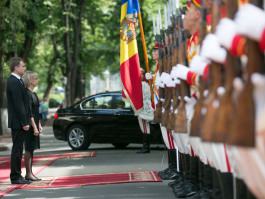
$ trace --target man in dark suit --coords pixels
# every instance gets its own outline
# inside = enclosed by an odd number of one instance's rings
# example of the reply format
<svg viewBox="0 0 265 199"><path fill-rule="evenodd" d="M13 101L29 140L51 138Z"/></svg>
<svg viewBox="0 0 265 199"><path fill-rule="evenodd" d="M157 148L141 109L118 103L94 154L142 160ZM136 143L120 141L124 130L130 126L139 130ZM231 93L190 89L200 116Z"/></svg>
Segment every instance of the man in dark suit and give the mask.
<svg viewBox="0 0 265 199"><path fill-rule="evenodd" d="M8 127L11 128L12 136L12 140L13 144L11 154L11 168L10 179L12 184L29 184L30 182L24 179L21 175L21 161L23 153L23 149L24 137L25 133L29 130L30 117L29 108L28 102L26 94L26 89L21 78L24 73L26 69L25 64L21 58L17 57L13 57L10 61L10 68L11 74L7 80L7 88L6 93L7 91L8 113Z"/></svg>

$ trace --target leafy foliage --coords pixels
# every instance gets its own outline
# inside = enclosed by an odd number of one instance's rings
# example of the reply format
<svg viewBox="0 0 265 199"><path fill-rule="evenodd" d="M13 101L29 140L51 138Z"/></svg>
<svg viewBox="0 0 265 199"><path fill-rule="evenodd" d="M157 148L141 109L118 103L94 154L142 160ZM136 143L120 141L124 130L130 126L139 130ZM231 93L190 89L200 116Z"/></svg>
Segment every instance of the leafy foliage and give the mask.
<svg viewBox="0 0 265 199"><path fill-rule="evenodd" d="M63 37L64 33L70 31L75 31L72 29L67 29L63 24L63 15L67 15L71 18L76 18L75 13L70 11L68 12L62 12L62 8L61 1L55 0L1 0L0 5L0 20L1 18L0 27L2 37L5 38L1 43L1 47L4 53L2 66L4 66L4 74L6 79L9 72L7 65L8 59L16 54L20 56L24 55L26 50L27 69L38 71L40 75L40 88L45 89L48 71L55 52L53 45L52 37L56 38L56 44L58 52L54 66L53 79L54 83L63 85L62 76L66 76L66 61L64 56ZM119 37L120 1L90 0L85 2L83 9L82 22L82 39L80 52L82 71L89 80L89 74L100 74L108 68L113 74L119 71ZM153 42L152 25L152 15L156 14L157 10L163 5L165 1L147 0L140 1L147 46L150 59ZM141 59L142 67L144 66L140 35L138 35L139 46L138 46ZM69 6L74 7L77 5L78 1L68 0ZM28 38L32 38L31 46L27 46L25 43Z"/></svg>

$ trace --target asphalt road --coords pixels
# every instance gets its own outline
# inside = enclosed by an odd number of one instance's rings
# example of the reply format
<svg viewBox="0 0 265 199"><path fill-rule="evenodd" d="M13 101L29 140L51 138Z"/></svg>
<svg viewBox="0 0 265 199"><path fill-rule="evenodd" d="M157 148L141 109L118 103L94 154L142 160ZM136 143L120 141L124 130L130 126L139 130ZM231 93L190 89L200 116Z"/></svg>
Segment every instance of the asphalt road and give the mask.
<svg viewBox="0 0 265 199"><path fill-rule="evenodd" d="M89 149L89 151L96 151L96 157L92 157L68 159L61 159L57 160L51 165L38 174L38 177L43 178L54 176L68 176L89 174L112 173L119 173L131 171L158 171L165 168L167 165L167 161L166 152L162 145L153 145L150 154L136 154L136 152L142 145L129 145L127 149L123 150L117 150L110 144L92 144ZM167 185L167 181L162 182L136 183L131 183L83 186L76 188L37 189L31 190L16 190L8 194L3 198L19 198L42 199L46 198L69 199L79 199L83 198L96 199L106 198L111 199L152 199L167 198L171 199L175 198L171 190ZM52 128L46 127L41 138L41 149L35 152L38 154L52 154L72 152L65 142L55 140L52 133ZM7 155L11 152L10 151L0 152L0 156Z"/></svg>

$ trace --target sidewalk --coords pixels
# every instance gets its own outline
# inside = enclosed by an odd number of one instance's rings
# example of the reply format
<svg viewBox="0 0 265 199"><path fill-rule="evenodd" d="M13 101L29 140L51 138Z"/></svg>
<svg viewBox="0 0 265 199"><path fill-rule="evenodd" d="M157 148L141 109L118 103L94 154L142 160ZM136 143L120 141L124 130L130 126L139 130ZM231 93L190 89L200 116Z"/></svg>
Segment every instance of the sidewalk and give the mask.
<svg viewBox="0 0 265 199"><path fill-rule="evenodd" d="M0 152L3 151L7 151L11 146L12 142L11 133L5 133L2 135L0 135ZM49 118L46 123L45 126L42 127L52 127L53 121L53 117L49 117Z"/></svg>
<svg viewBox="0 0 265 199"><path fill-rule="evenodd" d="M12 143L11 134L3 134L5 135L0 135L0 151L7 151L9 149L9 145Z"/></svg>

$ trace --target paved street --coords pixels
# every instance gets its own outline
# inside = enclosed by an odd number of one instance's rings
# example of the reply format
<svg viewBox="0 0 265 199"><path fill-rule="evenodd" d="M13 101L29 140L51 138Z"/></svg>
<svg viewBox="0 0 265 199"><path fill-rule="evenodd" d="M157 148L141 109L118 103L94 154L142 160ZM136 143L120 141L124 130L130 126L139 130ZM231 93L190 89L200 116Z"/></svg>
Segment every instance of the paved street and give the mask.
<svg viewBox="0 0 265 199"><path fill-rule="evenodd" d="M142 145L130 145L126 150L115 150L111 144L100 145L98 144L92 144L88 151L96 151L96 157L74 158L69 158L56 160L53 164L46 168L37 175L41 178L91 174L116 173L120 173L132 171L157 171L165 168L167 160L166 152L161 145L159 146L153 145L152 150L150 154L136 154L136 150ZM64 188L44 189L22 190L16 190L8 194L3 198L60 198L64 199L81 198L98 199L102 198L115 199L119 198L126 199L130 199L137 198L141 199L162 198L175 198L171 190L167 185L168 182L150 182L148 183L132 183L97 185L82 186L77 188ZM58 141L54 139L51 127L46 127L41 139L41 149L35 154L50 154L67 153L72 152L66 142ZM10 153L8 150L4 152L0 152L1 157Z"/></svg>

